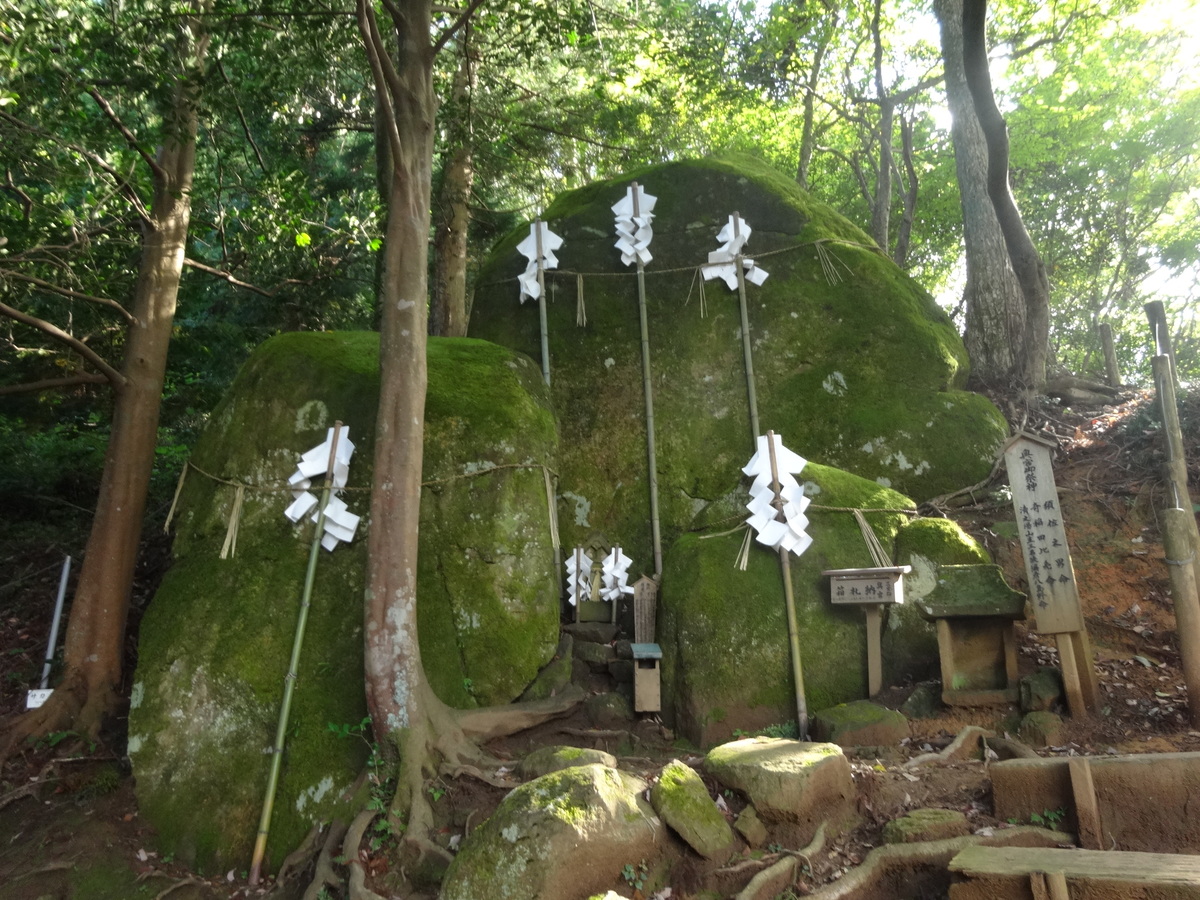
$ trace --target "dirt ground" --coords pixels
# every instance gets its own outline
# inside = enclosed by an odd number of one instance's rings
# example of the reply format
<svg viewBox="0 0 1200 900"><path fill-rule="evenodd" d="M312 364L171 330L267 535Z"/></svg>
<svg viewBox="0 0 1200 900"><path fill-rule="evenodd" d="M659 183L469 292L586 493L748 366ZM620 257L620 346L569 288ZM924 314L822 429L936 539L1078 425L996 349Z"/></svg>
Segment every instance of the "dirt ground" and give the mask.
<svg viewBox="0 0 1200 900"><path fill-rule="evenodd" d="M1166 568L1154 511L1161 503L1161 441L1148 393L1135 393L1116 405L1088 414L1054 407L1032 417L1025 426L1057 435L1056 477L1103 696L1101 714L1087 719L1067 719L1059 742L1037 752L1047 756L1200 750L1200 732L1189 725ZM73 735L55 735L11 761L0 775L0 895L9 900L164 898L298 897L304 886L248 888L243 871L201 880L154 852L154 836L137 815L120 720L98 745L83 744ZM910 809L937 806L964 811L975 831L1011 827L993 818L986 762L974 761L905 771L901 764L919 754L943 748L967 724L1015 735L1016 708L943 709L933 718L911 720L911 739L903 746L852 760L862 825L811 855L792 896L803 896L843 876L880 843L883 824ZM47 636L47 610L57 585L61 553L0 543L0 686L0 723L21 710L27 688L36 684ZM618 755L623 768L651 778L670 757L699 761L673 743L674 736L656 719L644 719L628 730L597 732L578 714L491 745L497 757L515 760L531 749L555 743L595 747ZM1026 584L1018 543L997 526L1014 518L1000 479L970 496L968 504L938 506L986 545L1015 588ZM729 897L783 848L768 846L720 867L695 865L677 870L672 900L712 890ZM434 806L446 833L467 830L486 818L505 792L469 778L446 782ZM1021 674L1058 662L1053 643L1022 627L1019 631ZM165 557L165 543L154 537L140 573L137 608L151 595ZM1192 398L1182 408L1193 485L1200 459L1200 399ZM373 883L383 896L399 896L384 853L369 860ZM898 707L914 685L886 687L881 703ZM611 888L630 895L618 872ZM739 798L729 797L730 816L739 810Z"/></svg>

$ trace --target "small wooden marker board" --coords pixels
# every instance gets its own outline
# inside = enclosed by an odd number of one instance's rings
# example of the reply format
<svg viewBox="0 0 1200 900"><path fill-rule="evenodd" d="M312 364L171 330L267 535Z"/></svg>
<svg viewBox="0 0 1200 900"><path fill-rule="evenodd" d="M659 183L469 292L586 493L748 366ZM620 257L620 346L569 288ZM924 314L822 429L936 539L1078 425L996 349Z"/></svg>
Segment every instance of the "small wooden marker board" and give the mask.
<svg viewBox="0 0 1200 900"><path fill-rule="evenodd" d="M1051 453L1056 444L1039 436L1023 432L1011 438L1003 448L1033 607L1037 632L1056 635L1068 705L1073 716L1097 708L1099 699L1091 648L1081 610L1079 596L1053 473Z"/></svg>
<svg viewBox="0 0 1200 900"><path fill-rule="evenodd" d="M858 605L863 607L866 615L867 629L868 690L871 697L875 695L882 689L881 610L883 604L903 603L903 576L912 571L910 566L827 570L821 573L830 577L831 602L836 605Z"/></svg>

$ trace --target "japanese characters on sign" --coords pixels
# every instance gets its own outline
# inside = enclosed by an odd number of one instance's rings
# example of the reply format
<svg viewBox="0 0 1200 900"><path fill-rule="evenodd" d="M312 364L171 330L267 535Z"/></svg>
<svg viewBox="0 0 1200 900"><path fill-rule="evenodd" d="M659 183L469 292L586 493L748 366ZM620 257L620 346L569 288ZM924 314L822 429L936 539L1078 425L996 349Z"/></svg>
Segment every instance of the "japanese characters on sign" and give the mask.
<svg viewBox="0 0 1200 900"><path fill-rule="evenodd" d="M831 600L832 604L880 604L903 603L903 576L912 570L909 566L829 570L821 573L830 577Z"/></svg>
<svg viewBox="0 0 1200 900"><path fill-rule="evenodd" d="M1019 434L1004 447L1004 456L1009 478L1028 582L1038 631L1044 633L1062 633L1081 630L1083 625L1076 582L1053 474L1050 443L1031 435Z"/></svg>

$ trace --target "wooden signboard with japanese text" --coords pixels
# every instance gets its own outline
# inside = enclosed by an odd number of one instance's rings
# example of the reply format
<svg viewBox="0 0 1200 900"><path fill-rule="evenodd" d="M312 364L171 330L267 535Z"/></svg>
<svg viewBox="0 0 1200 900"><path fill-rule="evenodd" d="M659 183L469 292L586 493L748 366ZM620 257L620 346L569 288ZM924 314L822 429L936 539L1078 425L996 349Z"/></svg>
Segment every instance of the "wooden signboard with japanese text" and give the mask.
<svg viewBox="0 0 1200 900"><path fill-rule="evenodd" d="M1052 469L1051 444L1037 437L1023 433L1015 436L1005 445L1004 454L1025 563L1030 595L1038 632L1052 634L1081 631L1084 627L1076 581L1068 546Z"/></svg>

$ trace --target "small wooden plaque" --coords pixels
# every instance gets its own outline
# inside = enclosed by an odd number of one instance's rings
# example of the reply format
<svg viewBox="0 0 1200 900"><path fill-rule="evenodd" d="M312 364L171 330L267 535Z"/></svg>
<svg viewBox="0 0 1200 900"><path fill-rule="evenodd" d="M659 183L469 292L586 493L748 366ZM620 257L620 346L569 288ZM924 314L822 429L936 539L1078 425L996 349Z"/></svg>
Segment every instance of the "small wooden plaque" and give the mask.
<svg viewBox="0 0 1200 900"><path fill-rule="evenodd" d="M831 602L836 605L853 605L903 603L903 576L911 571L911 566L894 566L890 567L828 570L821 573L830 577Z"/></svg>

